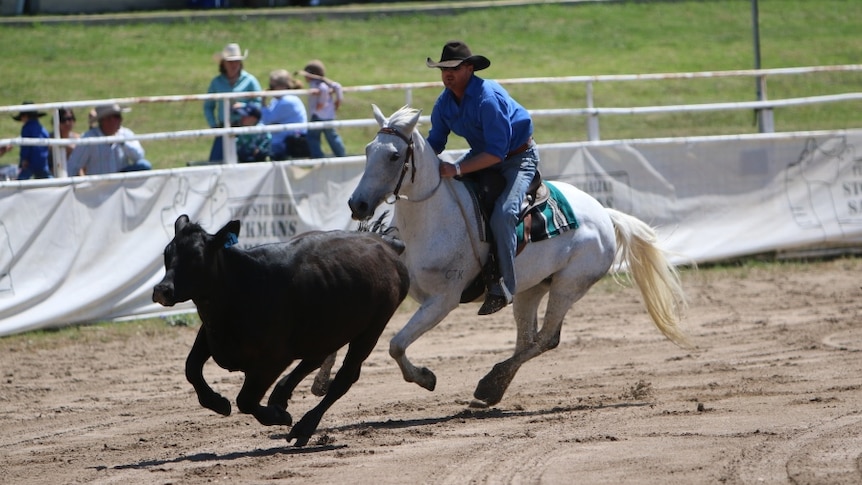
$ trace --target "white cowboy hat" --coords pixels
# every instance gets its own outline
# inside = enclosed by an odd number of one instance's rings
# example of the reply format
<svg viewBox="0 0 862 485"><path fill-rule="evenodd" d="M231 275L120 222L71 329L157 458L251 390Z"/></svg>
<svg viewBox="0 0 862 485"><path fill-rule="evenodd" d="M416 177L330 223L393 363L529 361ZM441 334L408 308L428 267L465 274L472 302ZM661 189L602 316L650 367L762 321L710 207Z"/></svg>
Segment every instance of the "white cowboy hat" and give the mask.
<svg viewBox="0 0 862 485"><path fill-rule="evenodd" d="M248 55L248 48L243 52L240 47L238 43L230 43L225 46L223 50L215 55L216 60L221 61L241 61L246 59Z"/></svg>
<svg viewBox="0 0 862 485"><path fill-rule="evenodd" d="M112 115L118 115L122 116L122 112L123 114L132 110L130 108L122 107L118 104L114 104L95 107L96 119L101 121L104 117Z"/></svg>

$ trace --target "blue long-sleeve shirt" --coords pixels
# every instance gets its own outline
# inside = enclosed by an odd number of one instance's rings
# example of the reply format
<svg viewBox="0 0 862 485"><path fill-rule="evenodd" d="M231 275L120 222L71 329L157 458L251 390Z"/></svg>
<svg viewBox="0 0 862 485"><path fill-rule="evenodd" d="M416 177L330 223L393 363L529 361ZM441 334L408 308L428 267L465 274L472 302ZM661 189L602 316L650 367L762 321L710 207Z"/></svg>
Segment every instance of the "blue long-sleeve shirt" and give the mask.
<svg viewBox="0 0 862 485"><path fill-rule="evenodd" d="M507 154L527 142L533 133L533 123L527 110L514 100L500 84L494 81L483 79L473 75L459 104L450 90L444 89L436 101L431 114L431 127L427 140L437 154L445 149L450 132L465 138L471 149L471 156L486 152L506 160Z"/></svg>
<svg viewBox="0 0 862 485"><path fill-rule="evenodd" d="M19 153L19 168L23 166L23 162L27 160L29 169L33 172L49 171L48 163L50 148L47 146L29 146L21 145ZM45 139L50 138L50 135L37 119L30 118L22 127L21 138L41 138Z"/></svg>
<svg viewBox="0 0 862 485"><path fill-rule="evenodd" d="M255 76L242 69L235 85L231 85L227 77L221 74L212 79L208 89L207 93L252 92L262 90L259 82ZM211 128L222 127L230 124L223 121L223 106L224 100L205 100L203 106L203 111L208 124ZM260 103L262 99L258 96L253 97L237 98L230 100L233 102L239 101L254 102Z"/></svg>

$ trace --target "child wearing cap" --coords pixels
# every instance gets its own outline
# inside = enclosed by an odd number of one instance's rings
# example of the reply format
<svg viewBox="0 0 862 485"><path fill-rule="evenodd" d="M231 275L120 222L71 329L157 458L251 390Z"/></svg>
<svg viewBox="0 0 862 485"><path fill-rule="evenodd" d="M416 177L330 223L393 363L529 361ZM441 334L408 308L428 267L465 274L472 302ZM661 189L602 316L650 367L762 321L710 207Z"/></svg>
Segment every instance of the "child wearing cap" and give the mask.
<svg viewBox="0 0 862 485"><path fill-rule="evenodd" d="M41 146L23 145L20 148L19 161L19 169L18 180L27 180L32 178L43 179L52 177L48 162L50 150L48 146ZM49 134L39 121L40 117L45 116L46 113L37 111L23 111L13 117L14 120L23 122L21 133L21 138L35 138L46 139L51 138ZM32 102L24 102L24 104L32 104Z"/></svg>
<svg viewBox="0 0 862 485"><path fill-rule="evenodd" d="M270 132L258 133L241 134L236 137L236 148L238 161L242 163L247 162L255 162L266 161L269 154L272 137ZM255 103L248 103L235 109L235 114L239 117L241 126L263 126L261 119L261 108Z"/></svg>

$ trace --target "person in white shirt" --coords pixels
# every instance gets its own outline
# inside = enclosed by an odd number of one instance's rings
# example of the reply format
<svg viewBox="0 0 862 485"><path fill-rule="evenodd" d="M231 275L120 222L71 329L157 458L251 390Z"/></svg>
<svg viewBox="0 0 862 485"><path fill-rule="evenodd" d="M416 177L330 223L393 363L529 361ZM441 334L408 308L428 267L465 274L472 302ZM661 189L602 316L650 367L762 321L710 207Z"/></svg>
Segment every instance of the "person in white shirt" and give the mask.
<svg viewBox="0 0 862 485"><path fill-rule="evenodd" d="M304 76L313 92L309 97L309 104L312 122L317 121L327 121L336 119L336 112L342 100L341 85L335 81L325 77L325 67L320 60L311 60L299 74ZM334 128L308 130L308 142L312 158L324 158L324 154L321 145L321 134L325 137L335 156L340 157L346 156L346 149L340 136Z"/></svg>
<svg viewBox="0 0 862 485"><path fill-rule="evenodd" d="M105 144L80 144L76 146L68 160L67 166L69 175L90 175L143 170L150 170L153 166L144 158L145 152L140 142L136 140L129 140ZM131 110L123 108L116 104L96 107L96 114L97 125L83 134L82 139L93 137L114 136L130 137L135 135L133 131L122 126L123 113Z"/></svg>

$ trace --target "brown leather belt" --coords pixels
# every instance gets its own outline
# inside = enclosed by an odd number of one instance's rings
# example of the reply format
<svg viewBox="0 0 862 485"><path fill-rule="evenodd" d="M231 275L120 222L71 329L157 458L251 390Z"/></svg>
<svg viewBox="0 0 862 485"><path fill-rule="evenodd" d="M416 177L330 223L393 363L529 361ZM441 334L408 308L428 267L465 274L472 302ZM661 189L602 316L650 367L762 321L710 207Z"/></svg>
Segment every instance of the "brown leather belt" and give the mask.
<svg viewBox="0 0 862 485"><path fill-rule="evenodd" d="M507 153L507 158L520 154L524 152L529 149L533 141L531 136L524 144L511 151Z"/></svg>

